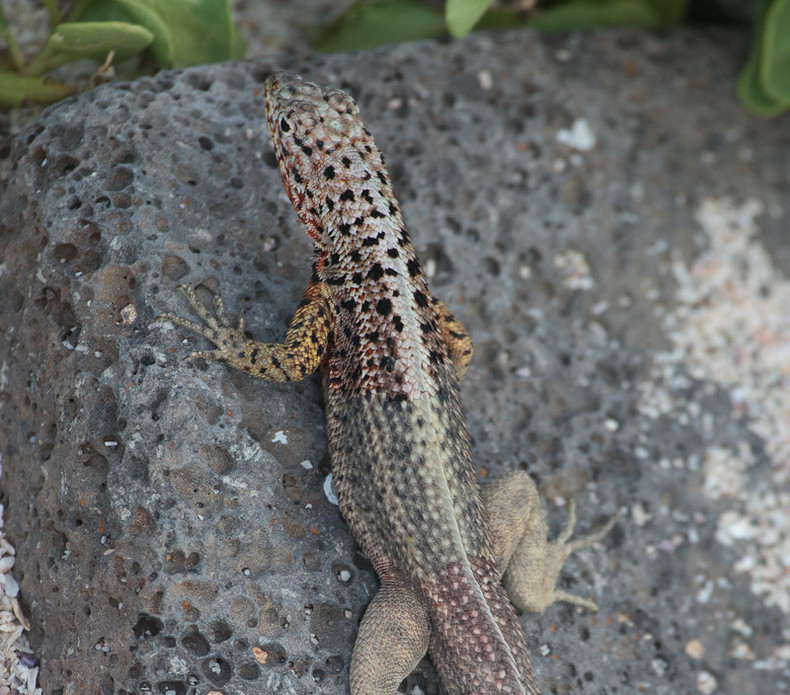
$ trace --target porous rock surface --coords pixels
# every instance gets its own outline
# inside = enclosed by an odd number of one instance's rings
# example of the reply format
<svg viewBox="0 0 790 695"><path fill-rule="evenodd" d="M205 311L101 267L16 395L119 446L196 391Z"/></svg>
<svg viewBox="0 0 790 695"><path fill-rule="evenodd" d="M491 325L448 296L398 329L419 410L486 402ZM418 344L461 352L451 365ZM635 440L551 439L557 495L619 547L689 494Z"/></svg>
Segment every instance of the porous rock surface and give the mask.
<svg viewBox="0 0 790 695"><path fill-rule="evenodd" d="M289 385L266 383L213 364L181 359L206 341L153 320L162 311L189 312L177 284L199 285L221 294L232 317L244 316L254 337L280 340L309 276L310 246L283 192L260 102L261 83L274 67L351 91L386 157L410 230L437 292L466 323L477 351L463 390L482 475L525 466L550 498L577 498L582 531L621 506L693 508L697 504L694 472L652 470L634 456L636 446L687 455L702 447L702 437L639 419L634 394L652 350L662 346L656 308L671 301L672 279L664 272L671 252L687 258L695 253L693 210L698 196L763 190L752 168L742 164L737 182L714 177L702 152L712 152L721 167L736 166L733 139L748 140L758 162L782 169L770 139L730 96L738 63L728 55L728 34L606 32L568 38L516 33L318 58L307 54L202 67L100 88L52 107L4 152L0 206L0 438L8 532L20 555L15 568L39 657L44 693L347 693L347 663L359 619L377 583L323 489L328 467L319 380ZM586 551L570 563L562 588L596 598L602 609L596 616L562 604L523 621L544 692L693 692L700 667L682 655L689 634L706 633L709 615L687 603L691 578L663 556L644 558L644 545L659 543L672 529L636 526L627 516L600 549ZM706 667L741 693L766 692L771 676L733 666L723 637L710 637ZM708 405L724 438L737 435L724 407L712 397ZM438 693L434 672L425 662L407 682ZM707 527L697 551L727 570ZM771 615L743 596L767 627ZM555 529L565 513L551 511Z"/></svg>

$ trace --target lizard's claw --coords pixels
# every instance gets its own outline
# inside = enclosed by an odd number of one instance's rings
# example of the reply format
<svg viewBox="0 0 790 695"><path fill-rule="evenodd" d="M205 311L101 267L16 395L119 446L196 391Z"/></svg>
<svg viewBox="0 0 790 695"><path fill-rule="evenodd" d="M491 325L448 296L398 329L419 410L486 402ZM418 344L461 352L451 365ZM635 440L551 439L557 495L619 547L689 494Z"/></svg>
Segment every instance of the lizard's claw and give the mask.
<svg viewBox="0 0 790 695"><path fill-rule="evenodd" d="M221 350L197 350L199 351L194 351L183 357L184 360L189 360L202 358L203 359L210 362L218 362L223 361Z"/></svg>
<svg viewBox="0 0 790 695"><path fill-rule="evenodd" d="M618 511L607 520L601 528L573 541L567 542L570 537L570 533L564 538L565 532L557 539L557 543L563 542L567 551L566 557L579 550L590 546L600 541L606 536L621 517L621 513ZM569 517L566 531L569 525L572 534L573 524L570 523L572 518L575 525L575 504L571 502L569 508Z"/></svg>
<svg viewBox="0 0 790 695"><path fill-rule="evenodd" d="M245 323L243 318L239 319L237 327L230 326L223 303L219 295L214 295L213 301L214 307L214 315L198 299L193 289L184 285L179 285L178 289L185 295L192 309L200 317L201 323L166 312L158 316L154 321L169 321L176 325L186 328L206 338L217 346L218 350L208 350L194 351L183 359L203 358L210 361L227 361L226 351L234 349L245 342Z"/></svg>
<svg viewBox="0 0 790 695"><path fill-rule="evenodd" d="M609 518L601 528L586 535L571 541L570 539L576 522L576 503L571 499L568 510L568 518L565 528L555 541L548 543L547 567L551 567L551 575L558 576L564 562L571 554L596 543L606 536L621 516L619 511ZM597 604L593 601L555 588L552 594L553 601L565 601L582 607L594 612L598 610Z"/></svg>

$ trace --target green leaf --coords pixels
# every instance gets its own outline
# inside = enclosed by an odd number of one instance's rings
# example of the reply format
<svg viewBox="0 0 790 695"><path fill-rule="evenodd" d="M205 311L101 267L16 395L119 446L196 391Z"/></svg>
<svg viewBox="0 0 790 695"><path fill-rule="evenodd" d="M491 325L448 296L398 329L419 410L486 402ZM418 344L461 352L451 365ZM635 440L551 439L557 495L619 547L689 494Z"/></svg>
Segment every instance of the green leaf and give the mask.
<svg viewBox="0 0 790 695"><path fill-rule="evenodd" d="M765 90L763 77L761 73L763 62L764 40L767 16L773 0L760 0L757 9L752 49L747 62L738 79L737 89L738 95L745 106L755 113L765 116L772 116L780 114L790 106L790 100L783 102Z"/></svg>
<svg viewBox="0 0 790 695"><path fill-rule="evenodd" d="M774 0L768 9L764 21L760 70L761 84L766 92L776 100L782 102L790 102L790 0Z"/></svg>
<svg viewBox="0 0 790 695"><path fill-rule="evenodd" d="M133 19L126 10L113 0L95 0L91 2L90 0L76 0L71 6L68 13L69 21L83 21L87 22L104 21L121 21L131 23L135 23ZM72 13L81 12L80 16L76 19L72 19Z"/></svg>
<svg viewBox="0 0 790 695"><path fill-rule="evenodd" d="M103 61L110 51L115 51L115 62L121 62L139 53L153 42L153 34L141 26L119 22L81 22L79 23L63 23L57 26L36 58L31 62L26 71L29 75L38 76L60 66L78 59L87 58Z"/></svg>
<svg viewBox="0 0 790 695"><path fill-rule="evenodd" d="M645 0L645 3L651 6L656 15L659 19L662 26L672 26L680 24L685 20L690 4L690 0Z"/></svg>
<svg viewBox="0 0 790 695"><path fill-rule="evenodd" d="M83 21L92 21L123 20L118 17L102 16L92 13L89 17L89 12L95 8L100 8L109 4L106 0L72 0L65 17L64 21L68 22Z"/></svg>
<svg viewBox="0 0 790 695"><path fill-rule="evenodd" d="M372 48L387 43L439 37L446 34L445 20L441 12L432 9L414 0L357 0L339 19L311 36L313 45L316 49L323 52L361 50Z"/></svg>
<svg viewBox="0 0 790 695"><path fill-rule="evenodd" d="M754 50L739 77L737 85L738 96L746 107L759 115L772 116L782 113L788 105L780 103L764 92L760 84L758 72L759 57Z"/></svg>
<svg viewBox="0 0 790 695"><path fill-rule="evenodd" d="M173 67L175 63L175 47L172 40L171 31L167 24L159 17L158 13L148 7L139 0L117 0L118 4L125 10L130 17L148 30L153 34L154 39L150 47L160 67Z"/></svg>
<svg viewBox="0 0 790 695"><path fill-rule="evenodd" d="M445 11L445 17L448 29L455 38L461 38L470 32L493 2L493 0L447 0Z"/></svg>
<svg viewBox="0 0 790 695"><path fill-rule="evenodd" d="M77 89L42 77L30 77L8 72L0 72L0 106L7 108L19 107L23 102L33 102L41 104L49 104L64 98L74 93Z"/></svg>
<svg viewBox="0 0 790 695"><path fill-rule="evenodd" d="M571 0L552 7L528 22L529 26L546 31L564 31L605 26L652 26L661 25L661 15L653 8L648 0Z"/></svg>
<svg viewBox="0 0 790 695"><path fill-rule="evenodd" d="M132 18L152 32L155 37L151 47L159 64L164 67L182 67L203 63L215 62L244 55L244 45L233 23L228 0L116 0Z"/></svg>
<svg viewBox="0 0 790 695"><path fill-rule="evenodd" d="M480 29L498 29L522 27L530 27L545 31L564 31L589 29L604 26L616 27L623 26L660 27L677 25L682 22L687 11L690 0L564 0L545 6L540 4L532 15L526 18L510 9L495 9L487 12L476 27Z"/></svg>

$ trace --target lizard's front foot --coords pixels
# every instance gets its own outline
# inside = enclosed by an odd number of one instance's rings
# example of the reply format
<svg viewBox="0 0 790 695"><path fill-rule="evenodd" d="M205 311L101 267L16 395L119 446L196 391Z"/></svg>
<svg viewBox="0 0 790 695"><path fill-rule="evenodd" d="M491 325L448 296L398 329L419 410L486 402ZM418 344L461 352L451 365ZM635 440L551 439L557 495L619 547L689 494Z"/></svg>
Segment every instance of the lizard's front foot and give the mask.
<svg viewBox="0 0 790 695"><path fill-rule="evenodd" d="M237 327L233 327L228 320L223 303L219 295L214 295L214 314L213 316L197 298L193 289L181 284L178 289L185 294L193 310L203 322L202 324L175 315L168 312L159 315L154 321L169 321L177 325L185 327L206 338L216 345L218 349L210 350L194 351L187 355L186 359L201 358L213 361L232 363L232 355L240 353L248 341L245 336L245 323L243 318L239 319Z"/></svg>
<svg viewBox="0 0 790 695"><path fill-rule="evenodd" d="M256 376L275 381L290 381L302 379L316 370L326 348L334 319L332 306L323 283L311 282L293 318L283 343L264 343L246 338L244 320L240 318L237 327L233 327L228 320L220 296L214 295L214 316L197 299L193 290L184 286L179 287L187 297L193 310L202 320L202 324L167 313L161 314L156 321L166 320L187 328L205 337L217 346L215 350L192 352L187 358L202 357L209 360L221 362Z"/></svg>

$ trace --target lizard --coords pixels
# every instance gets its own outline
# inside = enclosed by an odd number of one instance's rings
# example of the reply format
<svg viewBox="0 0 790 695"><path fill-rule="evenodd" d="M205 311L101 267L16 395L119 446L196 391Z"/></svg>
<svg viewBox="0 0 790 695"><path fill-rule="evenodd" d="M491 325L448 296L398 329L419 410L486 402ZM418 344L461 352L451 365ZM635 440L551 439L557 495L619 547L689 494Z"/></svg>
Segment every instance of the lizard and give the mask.
<svg viewBox="0 0 790 695"><path fill-rule="evenodd" d="M263 343L247 337L243 318L233 327L217 293L212 312L198 300L193 289L181 286L200 323L168 313L158 317L208 338L216 348L190 353L270 380L294 382L320 369L323 381L331 472L341 514L378 576L381 585L363 614L349 664L350 695L392 695L427 652L449 694L540 694L515 608L541 612L558 599L596 610L593 602L554 588L567 556L604 538L617 519L616 515L589 536L571 541L576 515L571 501L566 527L555 541L547 541L548 530L536 486L526 471L509 472L480 489L458 387L472 357L472 341L458 319L433 295L406 230L384 161L351 96L340 90L319 86L287 73L273 73L263 84L265 110L286 191L315 248L311 278L282 343Z"/></svg>

